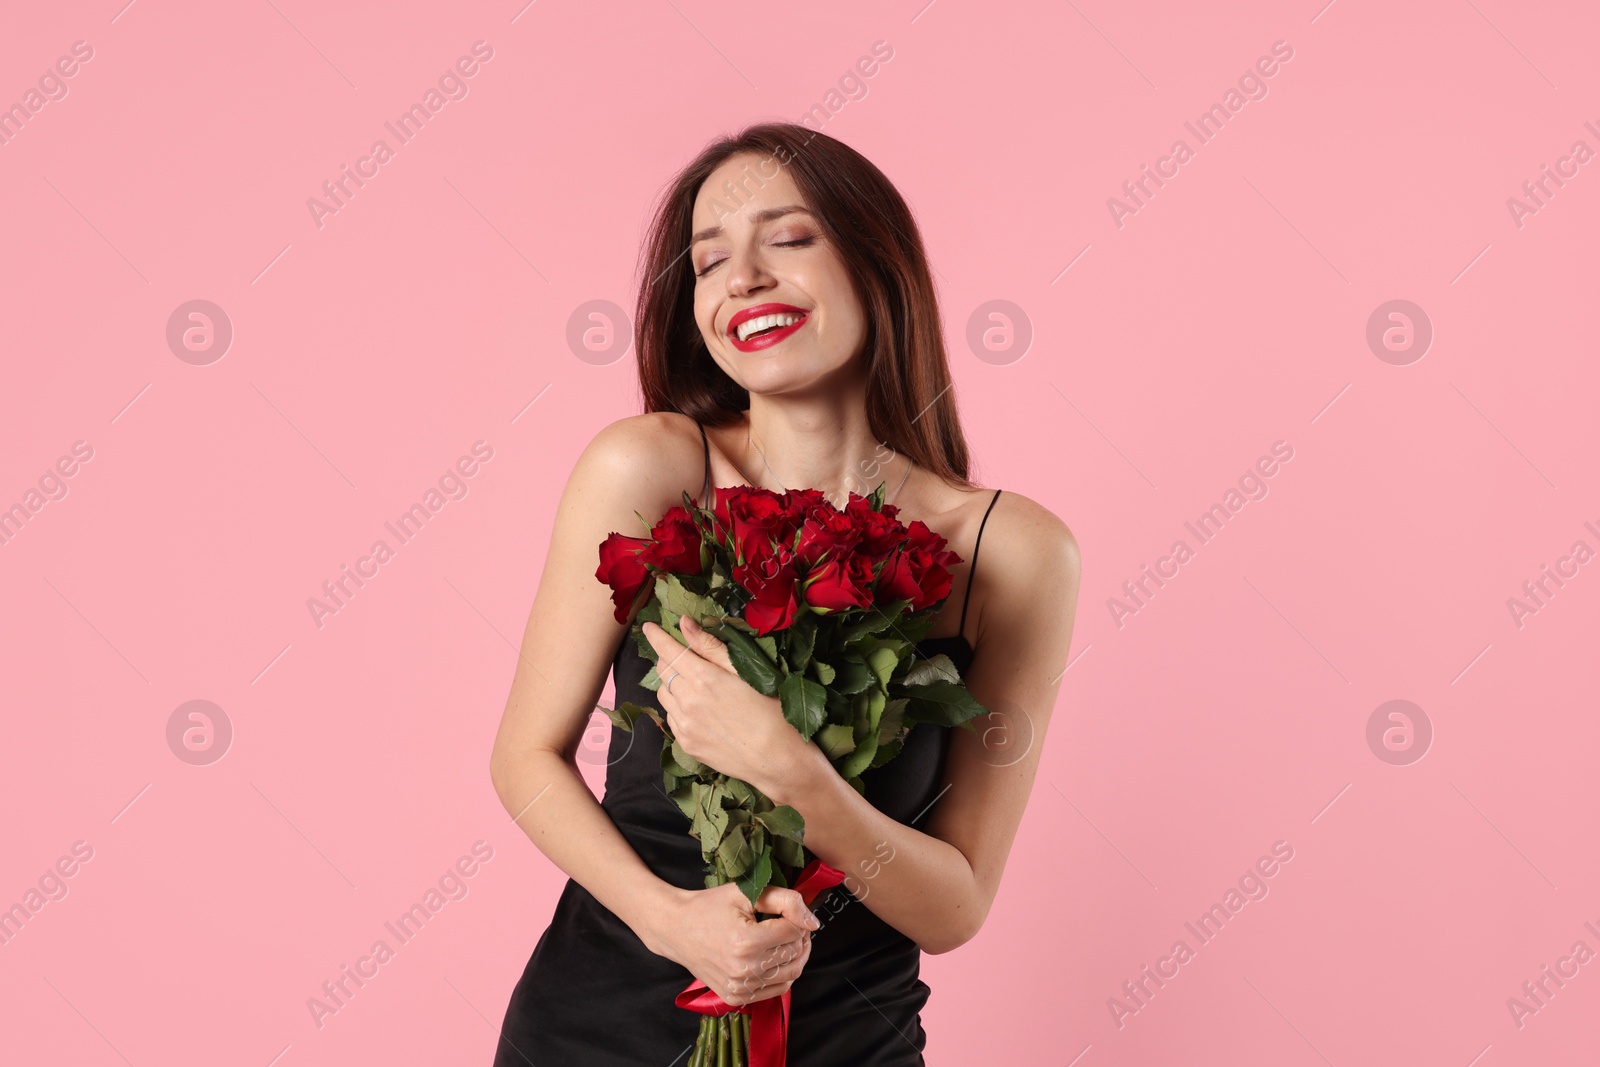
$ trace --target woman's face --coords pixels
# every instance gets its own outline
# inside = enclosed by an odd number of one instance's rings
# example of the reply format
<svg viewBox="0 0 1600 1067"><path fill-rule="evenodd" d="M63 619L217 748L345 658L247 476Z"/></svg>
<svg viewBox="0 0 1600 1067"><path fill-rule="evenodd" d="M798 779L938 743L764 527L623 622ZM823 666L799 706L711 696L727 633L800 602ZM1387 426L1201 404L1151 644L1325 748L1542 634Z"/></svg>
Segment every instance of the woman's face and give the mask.
<svg viewBox="0 0 1600 1067"><path fill-rule="evenodd" d="M809 210L788 173L774 158L747 154L730 158L702 185L694 204L688 260L695 274L694 305L696 321L712 357L731 378L753 394L780 394L810 387L852 365L866 338L865 316L846 267Z"/></svg>

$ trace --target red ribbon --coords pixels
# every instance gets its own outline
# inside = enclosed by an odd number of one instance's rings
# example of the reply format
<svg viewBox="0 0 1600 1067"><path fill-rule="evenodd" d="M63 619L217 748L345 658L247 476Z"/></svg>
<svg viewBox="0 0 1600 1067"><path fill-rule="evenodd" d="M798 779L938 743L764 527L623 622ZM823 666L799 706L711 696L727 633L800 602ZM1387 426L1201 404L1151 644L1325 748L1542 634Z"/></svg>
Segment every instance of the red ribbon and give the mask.
<svg viewBox="0 0 1600 1067"><path fill-rule="evenodd" d="M785 1067L790 1006L790 991L786 990L782 995L735 1007L728 1004L697 978L674 999L678 1006L701 1014L719 1016L734 1012L750 1015L749 1067ZM807 906L823 891L844 881L846 874L814 857L802 871L793 887L801 896Z"/></svg>

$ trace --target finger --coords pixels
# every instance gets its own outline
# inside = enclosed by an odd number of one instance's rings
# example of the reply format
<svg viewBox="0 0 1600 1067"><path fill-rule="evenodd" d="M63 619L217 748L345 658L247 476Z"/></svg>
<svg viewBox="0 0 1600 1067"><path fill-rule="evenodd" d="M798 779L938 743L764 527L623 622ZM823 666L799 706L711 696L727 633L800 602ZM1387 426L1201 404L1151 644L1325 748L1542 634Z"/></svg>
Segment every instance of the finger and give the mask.
<svg viewBox="0 0 1600 1067"><path fill-rule="evenodd" d="M798 979L810 955L809 942L797 950L774 950L746 967L740 974L731 978L730 984L735 991L751 1002L780 994Z"/></svg>
<svg viewBox="0 0 1600 1067"><path fill-rule="evenodd" d="M680 621L679 627L688 640L690 648L694 649L701 657L730 673L737 673L731 662L731 657L726 643L700 626L697 622L688 616L683 616Z"/></svg>
<svg viewBox="0 0 1600 1067"><path fill-rule="evenodd" d="M768 886L758 895L755 911L778 915L789 921L795 928L808 931L820 928L820 921L806 904L799 892L781 887Z"/></svg>
<svg viewBox="0 0 1600 1067"><path fill-rule="evenodd" d="M693 650L680 643L666 630L658 624L646 621L643 626L643 631L658 656L657 667L658 676L665 677L673 670L683 670L690 666L691 662L695 657Z"/></svg>
<svg viewBox="0 0 1600 1067"><path fill-rule="evenodd" d="M810 955L811 939L807 936L802 942L776 946L763 954L749 969L749 973L764 983L791 981L797 977Z"/></svg>

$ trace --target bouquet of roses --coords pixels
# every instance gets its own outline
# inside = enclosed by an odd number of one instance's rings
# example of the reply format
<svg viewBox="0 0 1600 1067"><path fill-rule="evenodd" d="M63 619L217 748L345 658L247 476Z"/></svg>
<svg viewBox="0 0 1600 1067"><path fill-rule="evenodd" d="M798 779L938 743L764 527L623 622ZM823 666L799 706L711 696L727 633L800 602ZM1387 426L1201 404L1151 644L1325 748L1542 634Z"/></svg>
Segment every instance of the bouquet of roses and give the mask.
<svg viewBox="0 0 1600 1067"><path fill-rule="evenodd" d="M756 691L779 699L784 717L806 740L814 740L852 787L865 794L862 771L881 766L899 754L911 729L920 722L973 729L970 720L987 712L966 688L949 656L922 657L915 649L951 590L950 566L963 560L920 520L903 525L879 486L868 498L852 492L842 511L815 488L777 493L748 485L717 490L713 508L699 508L688 494L665 514L641 539L612 532L601 545L597 578L611 587L617 621L627 624L643 655L655 664L658 657L641 625L652 620L687 645L677 624L684 615L726 643L733 668ZM639 715L648 716L663 732L664 789L690 820L689 832L700 841L707 888L735 881L752 904L767 885L796 888L808 904L816 893L843 880L844 874L815 859L804 868L804 821L793 807L775 805L755 788L695 760L674 740L668 719L657 709L625 702L606 712L618 728L631 731ZM690 1066L727 1062L759 1064L782 1064L789 994L733 1009L698 981L679 995L678 1004L706 1015ZM662 681L653 665L642 684L655 691Z"/></svg>

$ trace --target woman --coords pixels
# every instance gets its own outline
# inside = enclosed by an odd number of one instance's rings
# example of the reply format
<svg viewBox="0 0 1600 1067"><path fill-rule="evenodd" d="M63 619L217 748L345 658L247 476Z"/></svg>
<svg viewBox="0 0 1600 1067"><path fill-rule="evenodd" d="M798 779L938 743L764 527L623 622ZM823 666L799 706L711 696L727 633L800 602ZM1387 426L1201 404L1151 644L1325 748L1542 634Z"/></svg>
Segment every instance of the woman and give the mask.
<svg viewBox="0 0 1600 1067"><path fill-rule="evenodd" d="M607 425L583 451L559 504L553 536L491 762L494 786L512 818L570 879L507 1009L496 1065L666 1065L686 1062L700 1019L673 999L696 977L733 1005L791 993L790 1067L921 1064L925 1038L918 1015L931 990L918 978L920 952L950 952L977 934L992 903L1029 794L1068 652L1079 581L1079 551L1066 524L1024 495L974 486L957 417L926 256L908 206L876 166L840 142L800 126L764 123L706 148L668 189L645 244L636 341L646 413ZM688 491L705 507L718 486L817 487L837 504L882 485L904 523L920 518L961 556L951 593L919 652L948 654L988 714L971 731L919 725L899 757L864 775L864 798L732 668L721 642L699 630L686 648L653 624L645 632L676 685L654 693L639 684L650 664L613 614L608 588L595 578L597 547L610 531L638 532L639 515L652 523ZM753 909L735 884L704 889L702 858L681 811L662 791L659 730L643 718L633 734L613 730L605 795L597 804L571 759L611 669L618 703L657 704L690 755L800 810L809 852L851 876L808 909L793 890L768 887Z"/></svg>

